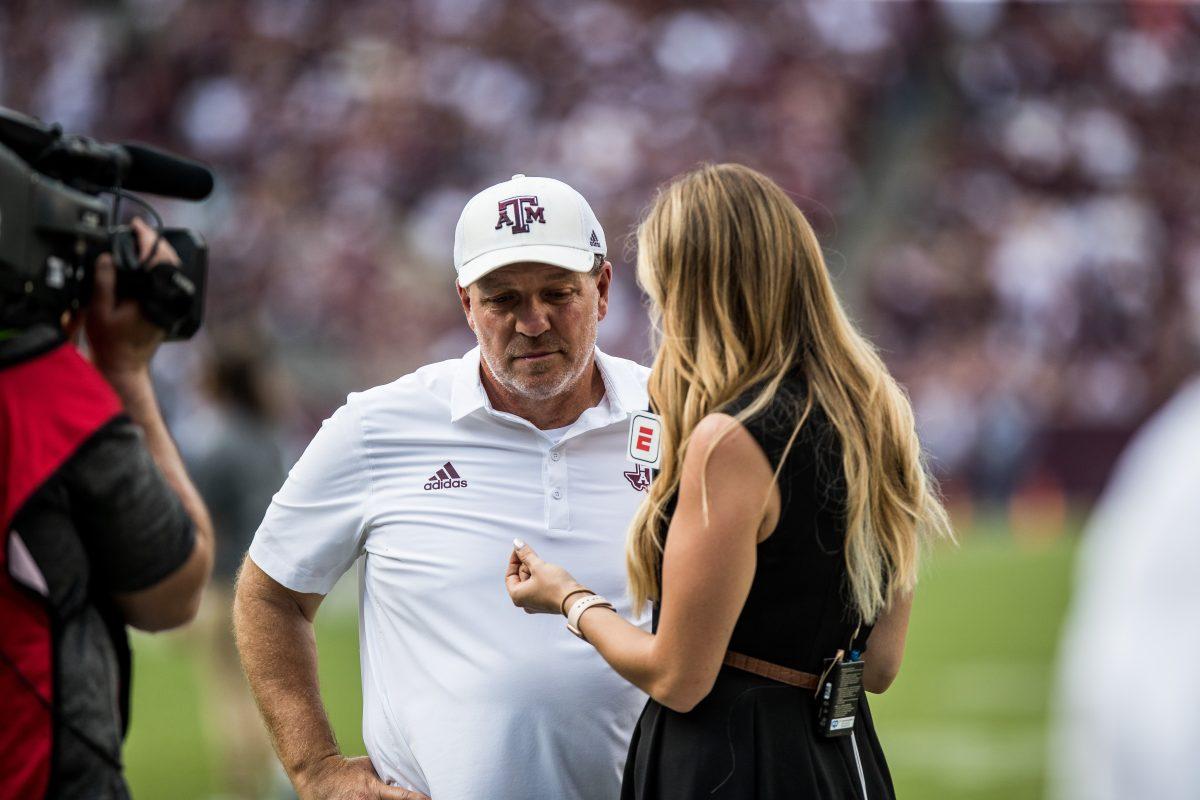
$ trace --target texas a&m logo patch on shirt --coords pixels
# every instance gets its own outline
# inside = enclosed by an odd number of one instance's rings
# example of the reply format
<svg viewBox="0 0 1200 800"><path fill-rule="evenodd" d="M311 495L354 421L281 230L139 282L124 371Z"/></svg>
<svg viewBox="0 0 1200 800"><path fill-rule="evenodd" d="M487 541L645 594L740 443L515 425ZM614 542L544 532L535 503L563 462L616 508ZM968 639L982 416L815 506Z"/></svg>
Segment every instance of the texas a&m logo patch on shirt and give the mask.
<svg viewBox="0 0 1200 800"><path fill-rule="evenodd" d="M648 491L651 481L651 470L647 467L639 465L634 465L631 469L624 472L623 474L633 488L637 491L645 492Z"/></svg>

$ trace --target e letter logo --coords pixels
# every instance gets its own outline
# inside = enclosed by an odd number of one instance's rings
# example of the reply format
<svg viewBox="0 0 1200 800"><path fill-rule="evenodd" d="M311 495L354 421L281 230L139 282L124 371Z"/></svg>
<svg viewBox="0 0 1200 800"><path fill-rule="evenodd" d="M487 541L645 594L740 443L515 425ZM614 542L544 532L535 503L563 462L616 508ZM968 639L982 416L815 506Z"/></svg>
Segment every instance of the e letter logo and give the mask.
<svg viewBox="0 0 1200 800"><path fill-rule="evenodd" d="M639 412L631 416L628 446L628 457L637 464L641 464L654 469L659 467L661 455L661 443L662 429L661 420L655 415L648 412Z"/></svg>

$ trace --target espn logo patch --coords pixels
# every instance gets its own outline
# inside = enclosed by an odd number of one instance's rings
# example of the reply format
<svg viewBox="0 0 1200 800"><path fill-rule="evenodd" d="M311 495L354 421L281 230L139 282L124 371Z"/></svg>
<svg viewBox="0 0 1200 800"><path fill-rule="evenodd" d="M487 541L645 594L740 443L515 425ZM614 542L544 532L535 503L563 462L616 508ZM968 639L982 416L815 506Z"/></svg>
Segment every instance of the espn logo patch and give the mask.
<svg viewBox="0 0 1200 800"><path fill-rule="evenodd" d="M662 424L660 418L649 412L638 412L631 417L628 446L628 457L636 463L644 465L653 469L659 467L661 455Z"/></svg>

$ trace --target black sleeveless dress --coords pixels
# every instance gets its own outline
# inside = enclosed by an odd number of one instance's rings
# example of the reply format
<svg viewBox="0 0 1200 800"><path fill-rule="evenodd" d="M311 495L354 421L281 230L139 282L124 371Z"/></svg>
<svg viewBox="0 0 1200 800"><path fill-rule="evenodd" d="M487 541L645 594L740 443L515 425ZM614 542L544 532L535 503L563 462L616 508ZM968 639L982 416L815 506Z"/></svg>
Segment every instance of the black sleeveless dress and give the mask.
<svg viewBox="0 0 1200 800"><path fill-rule="evenodd" d="M824 738L815 728L816 704L811 692L724 665L710 694L688 713L677 713L650 699L635 729L624 772L621 800L694 800L704 798L779 800L895 798L893 786L864 694L852 737ZM778 527L758 546L756 573L728 647L738 653L818 675L825 659L848 647L857 623L848 600L843 552L845 492L839 438L824 413L815 406L783 463L778 481L782 502ZM794 377L765 411L743 423L776 467L803 406L804 382ZM733 415L750 404L749 394L723 410ZM864 625L853 646L862 649L870 629Z"/></svg>

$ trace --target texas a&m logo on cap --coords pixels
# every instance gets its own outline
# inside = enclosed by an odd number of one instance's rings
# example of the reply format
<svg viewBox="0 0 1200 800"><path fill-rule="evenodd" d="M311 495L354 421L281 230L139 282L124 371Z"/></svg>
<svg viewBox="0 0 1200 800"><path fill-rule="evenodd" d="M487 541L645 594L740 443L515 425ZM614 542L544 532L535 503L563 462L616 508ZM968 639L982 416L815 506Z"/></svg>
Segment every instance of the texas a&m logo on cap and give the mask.
<svg viewBox="0 0 1200 800"><path fill-rule="evenodd" d="M653 469L659 467L661 455L661 445L662 429L661 420L655 415L649 412L638 412L631 417L628 448L628 456L633 461Z"/></svg>
<svg viewBox="0 0 1200 800"><path fill-rule="evenodd" d="M530 223L535 222L545 224L544 208L539 205L537 196L516 196L499 201L498 206L499 217L494 230L498 230L506 225L511 227L512 234L525 233L530 231Z"/></svg>

